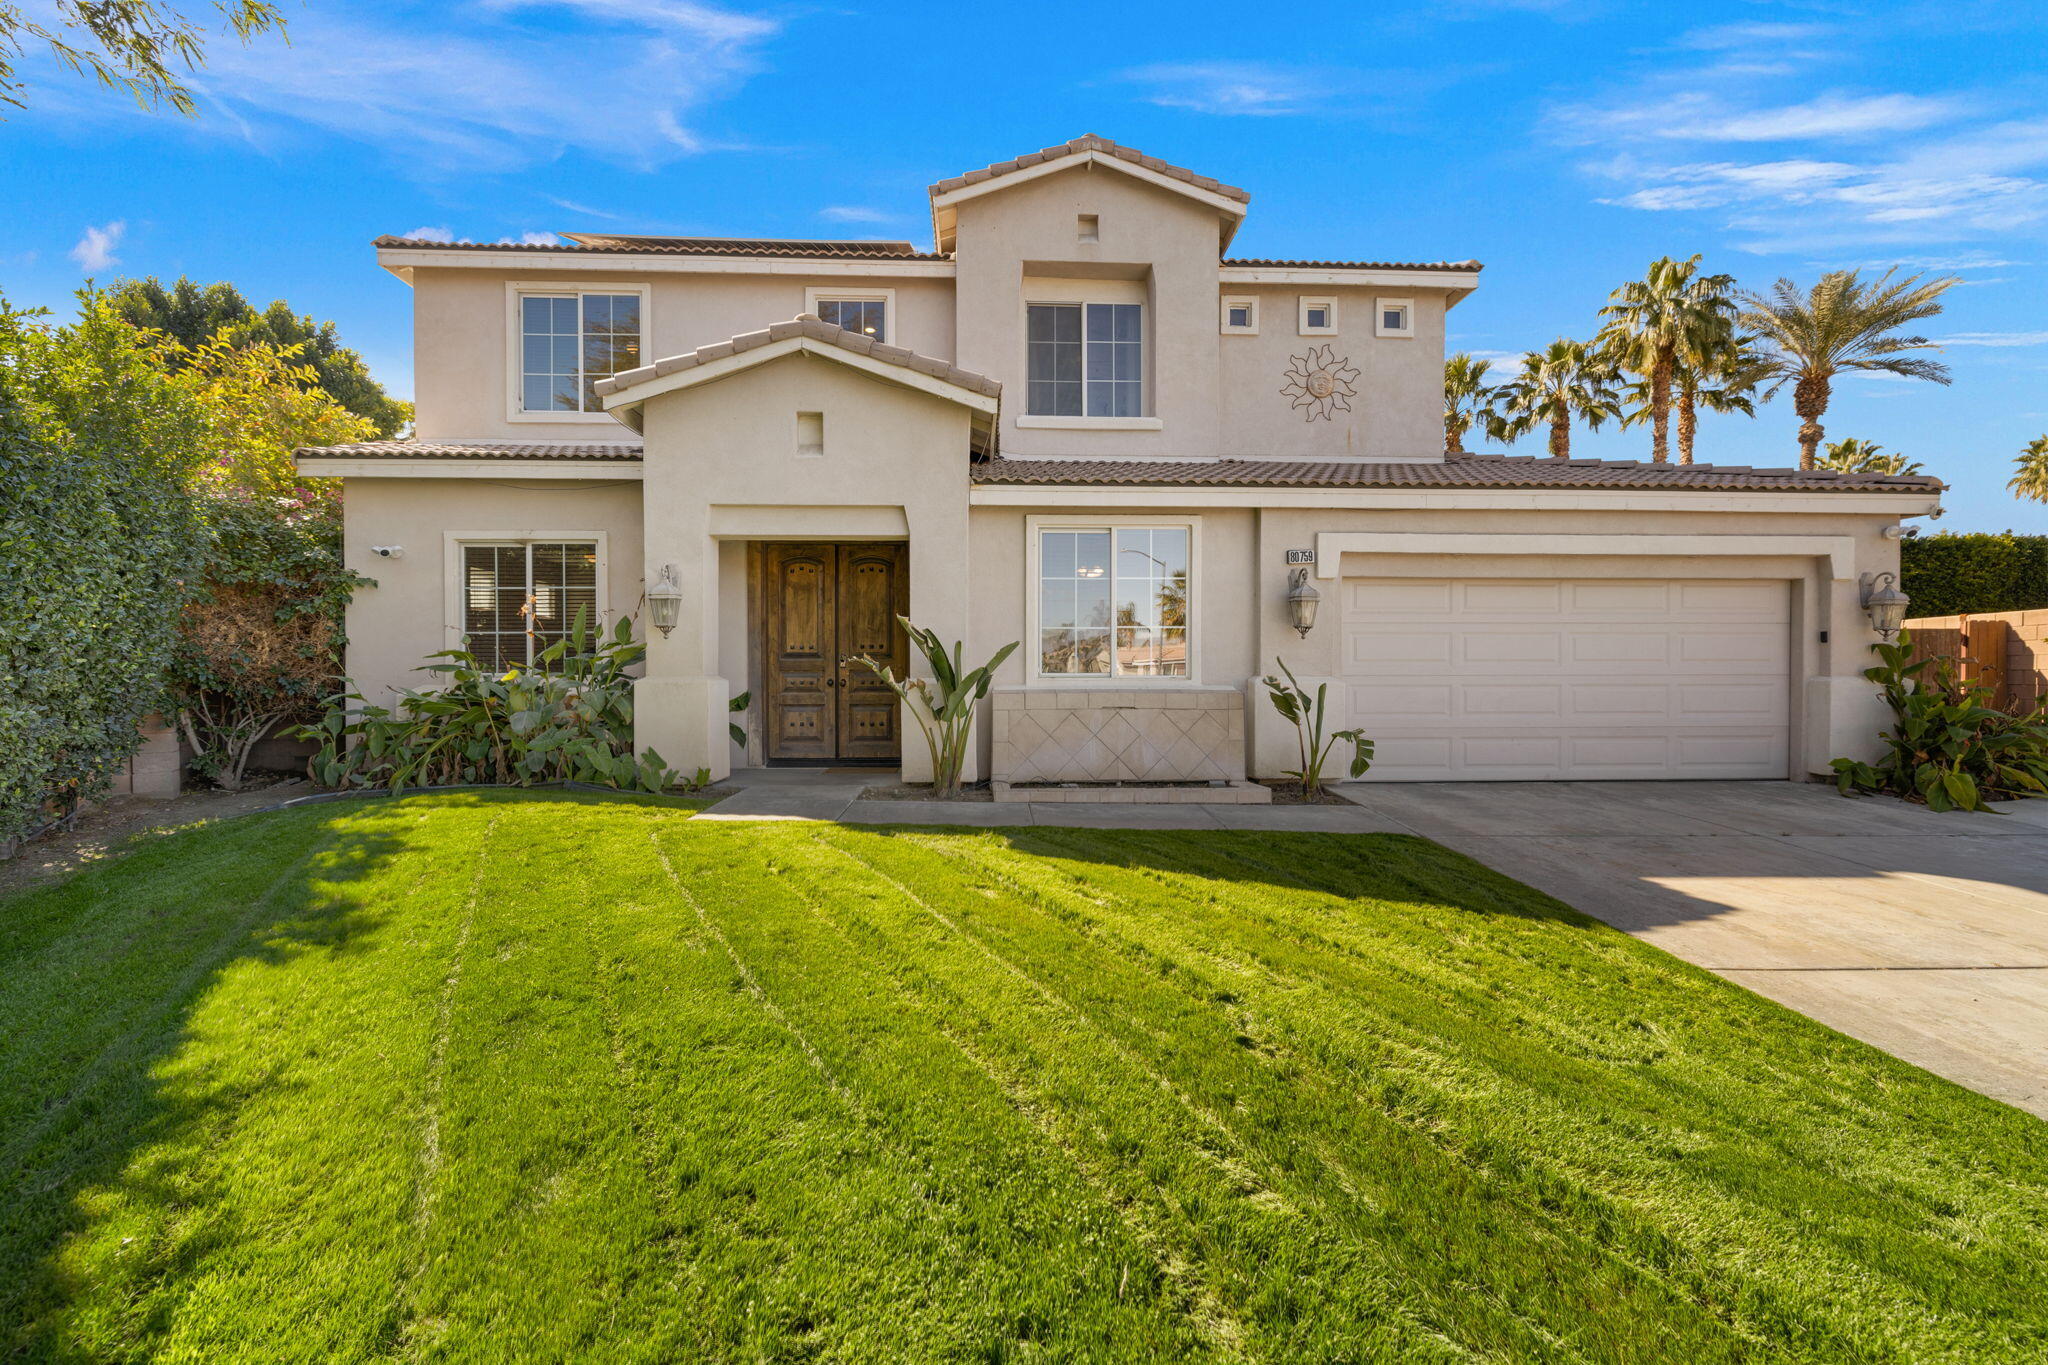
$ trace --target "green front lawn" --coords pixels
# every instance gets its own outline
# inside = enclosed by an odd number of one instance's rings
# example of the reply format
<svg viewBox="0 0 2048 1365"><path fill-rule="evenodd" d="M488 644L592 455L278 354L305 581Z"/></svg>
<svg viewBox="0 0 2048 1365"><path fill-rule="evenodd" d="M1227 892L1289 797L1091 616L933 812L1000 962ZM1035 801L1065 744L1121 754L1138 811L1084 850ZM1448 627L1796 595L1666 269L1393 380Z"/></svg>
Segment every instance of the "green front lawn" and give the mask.
<svg viewBox="0 0 2048 1365"><path fill-rule="evenodd" d="M1056 830L948 832L694 822L681 810L595 799L456 795L314 807L164 837L66 884L0 905L0 1355L83 1360L1100 1361L2016 1361L2048 1358L2048 1129L1718 981L1427 842L1405 837Z"/></svg>

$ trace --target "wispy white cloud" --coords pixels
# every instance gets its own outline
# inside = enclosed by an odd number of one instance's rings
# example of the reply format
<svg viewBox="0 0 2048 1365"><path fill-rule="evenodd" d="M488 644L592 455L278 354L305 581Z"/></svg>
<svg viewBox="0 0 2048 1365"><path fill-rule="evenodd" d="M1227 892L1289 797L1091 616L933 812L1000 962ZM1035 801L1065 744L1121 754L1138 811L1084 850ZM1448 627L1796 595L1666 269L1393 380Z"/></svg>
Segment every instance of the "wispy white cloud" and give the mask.
<svg viewBox="0 0 2048 1365"><path fill-rule="evenodd" d="M575 150L641 168L732 145L699 125L709 106L736 91L759 66L761 48L779 32L778 20L686 0L447 0L430 7L310 6L292 15L290 43L212 43L206 70L192 80L207 115L200 124L270 149L290 142L296 124L388 149L398 165L421 174L512 170ZM44 110L65 102L86 116L110 120L141 116L115 97L73 93L79 87L52 79L57 101L36 100Z"/></svg>
<svg viewBox="0 0 2048 1365"><path fill-rule="evenodd" d="M1219 115L1252 116L1277 116L1307 113L1338 93L1328 76L1304 69L1254 62L1156 63L1123 71L1116 79L1142 87L1146 103Z"/></svg>
<svg viewBox="0 0 2048 1365"><path fill-rule="evenodd" d="M1749 21L1714 25L1691 30L1681 35L1674 46L1706 52L1772 50L1782 50L1791 46L1812 43L1827 36L1834 30L1825 23L1795 22Z"/></svg>
<svg viewBox="0 0 2048 1365"><path fill-rule="evenodd" d="M1749 142L1860 138L1918 130L1952 120L1964 110L1958 101L1903 94L1852 96L1833 94L1787 106L1734 112L1690 126L1666 126L1658 129L1658 136L1691 140Z"/></svg>
<svg viewBox="0 0 2048 1365"><path fill-rule="evenodd" d="M586 217L609 221L621 221L624 216L578 203L567 199L547 195L548 202L566 211Z"/></svg>
<svg viewBox="0 0 2048 1365"><path fill-rule="evenodd" d="M2020 332L1965 332L1935 339L1938 344L1944 346L1964 346L2010 348L2048 345L2048 331L2024 331Z"/></svg>
<svg viewBox="0 0 2048 1365"><path fill-rule="evenodd" d="M857 205L830 205L819 210L819 217L835 222L869 224L880 224L898 221L898 215L882 210Z"/></svg>
<svg viewBox="0 0 2048 1365"><path fill-rule="evenodd" d="M452 243L457 239L451 229L445 226L427 226L417 227L403 234L406 239L413 240L446 243Z"/></svg>
<svg viewBox="0 0 2048 1365"><path fill-rule="evenodd" d="M116 220L100 226L87 225L69 254L87 273L104 270L118 263L119 259L115 252L125 235L126 227L124 220Z"/></svg>
<svg viewBox="0 0 2048 1365"><path fill-rule="evenodd" d="M561 239L553 233L532 231L525 231L517 237L506 236L498 239L497 245L553 246L561 244Z"/></svg>

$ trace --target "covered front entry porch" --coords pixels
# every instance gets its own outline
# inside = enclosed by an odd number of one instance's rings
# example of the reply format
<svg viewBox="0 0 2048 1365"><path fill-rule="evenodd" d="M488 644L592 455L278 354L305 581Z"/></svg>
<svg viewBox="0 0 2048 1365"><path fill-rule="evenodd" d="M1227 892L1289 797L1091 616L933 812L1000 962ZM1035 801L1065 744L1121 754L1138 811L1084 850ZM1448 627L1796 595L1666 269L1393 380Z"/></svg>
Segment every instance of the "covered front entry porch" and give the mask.
<svg viewBox="0 0 2048 1365"><path fill-rule="evenodd" d="M968 478L970 457L990 441L998 386L944 364L854 342L846 332L806 318L607 380L606 408L642 434L645 582L670 577L681 593L672 630L649 633L645 676L636 686L635 739L676 770L723 780L737 766L903 763L907 782L929 781L929 756L921 742L903 743L910 722L885 686L844 660L862 653L891 657L900 677L911 663L894 617L902 613L948 641L966 639L969 609Z"/></svg>

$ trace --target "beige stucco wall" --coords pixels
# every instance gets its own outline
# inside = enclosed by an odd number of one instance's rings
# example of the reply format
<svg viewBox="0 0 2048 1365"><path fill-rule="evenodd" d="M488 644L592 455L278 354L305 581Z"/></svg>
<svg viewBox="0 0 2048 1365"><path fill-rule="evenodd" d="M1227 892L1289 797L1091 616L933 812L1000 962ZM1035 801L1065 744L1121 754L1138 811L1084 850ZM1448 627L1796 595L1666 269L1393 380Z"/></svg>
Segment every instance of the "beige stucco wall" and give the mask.
<svg viewBox="0 0 2048 1365"><path fill-rule="evenodd" d="M935 358L950 359L955 345L951 280L818 276L781 273L676 273L504 271L466 268L416 269L413 280L416 425L420 440L475 439L534 441L631 441L633 435L603 413L590 414L588 421L517 420L507 412L513 362L508 336L508 284L572 284L580 290L599 290L612 285L646 286L651 290L645 319L647 361L683 353L788 319L804 311L807 287L854 293L891 288L896 304L892 342Z"/></svg>
<svg viewBox="0 0 2048 1365"><path fill-rule="evenodd" d="M1215 455L1219 406L1216 388L1219 221L1214 210L1109 169L1081 168L1025 182L958 205L957 236L958 364L1005 384L1002 451L1017 458L1046 454L1204 457ZM1147 307L1147 408L1164 423L1160 431L1041 430L1016 425L1026 408L1025 276L1084 277L1092 273L1144 281ZM1088 244L1077 241L1077 217L1096 214L1101 240Z"/></svg>
<svg viewBox="0 0 2048 1365"><path fill-rule="evenodd" d="M1219 454L1247 458L1437 460L1443 454L1442 389L1447 291L1427 290L1224 284L1215 311L1220 327L1222 297L1258 299L1259 333L1220 335L1219 390L1220 398ZM1282 391L1289 383L1290 360L1327 345L1336 358L1359 370L1348 410L1309 420ZM1374 330L1377 299L1409 299L1415 324L1413 337L1379 337ZM1337 303L1337 335L1300 335L1298 303L1304 298L1334 298Z"/></svg>
<svg viewBox="0 0 2048 1365"><path fill-rule="evenodd" d="M360 478L345 481L345 564L377 584L357 591L348 611L347 671L360 692L373 703L387 704L401 688L431 686L433 677L417 671L435 651L456 646L461 635L454 545L463 540L600 537L600 572L606 624L634 613L642 592L640 488L638 482ZM404 557L384 560L371 552L371 545L402 545Z"/></svg>
<svg viewBox="0 0 2048 1365"><path fill-rule="evenodd" d="M950 640L968 632L971 561L966 524L970 411L955 402L877 379L838 362L798 353L714 381L649 399L645 408L646 574L651 581L669 563L688 592L674 634L652 639L636 706L638 738L684 772L703 766L722 776L737 757L726 735L728 698L748 688L744 542L755 539L907 539L910 547L910 615ZM799 456L794 438L797 412L823 413L826 439L822 458ZM912 781L929 775L922 742L906 717L905 764Z"/></svg>

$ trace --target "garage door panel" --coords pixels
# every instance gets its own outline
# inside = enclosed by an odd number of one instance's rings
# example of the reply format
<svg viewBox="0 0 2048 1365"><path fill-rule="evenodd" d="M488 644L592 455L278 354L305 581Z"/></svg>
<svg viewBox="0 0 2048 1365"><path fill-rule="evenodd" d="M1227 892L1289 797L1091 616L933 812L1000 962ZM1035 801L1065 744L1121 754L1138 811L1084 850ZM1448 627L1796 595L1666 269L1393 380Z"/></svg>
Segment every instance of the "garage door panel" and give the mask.
<svg viewBox="0 0 2048 1365"><path fill-rule="evenodd" d="M1430 581L1344 579L1343 650L1350 724L1362 725L1379 746L1371 778L1379 780L1784 777L1787 767L1790 701L1790 594L1784 582L1656 580Z"/></svg>
<svg viewBox="0 0 2048 1365"><path fill-rule="evenodd" d="M1670 585L1662 583L1612 582L1597 581L1568 584L1567 599L1571 613L1596 618L1612 618L1619 615L1663 616L1672 610Z"/></svg>
<svg viewBox="0 0 2048 1365"><path fill-rule="evenodd" d="M1459 645L1454 655L1463 662L1473 664L1557 664L1562 658L1563 642L1556 633L1498 631L1494 632L1460 632L1454 637Z"/></svg>
<svg viewBox="0 0 2048 1365"><path fill-rule="evenodd" d="M1511 617L1521 617L1531 614L1556 615L1562 608L1564 584L1477 581L1461 583L1455 596L1462 612L1483 614L1496 613Z"/></svg>

